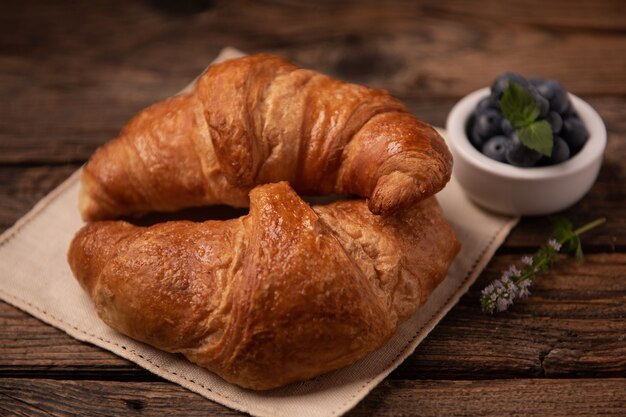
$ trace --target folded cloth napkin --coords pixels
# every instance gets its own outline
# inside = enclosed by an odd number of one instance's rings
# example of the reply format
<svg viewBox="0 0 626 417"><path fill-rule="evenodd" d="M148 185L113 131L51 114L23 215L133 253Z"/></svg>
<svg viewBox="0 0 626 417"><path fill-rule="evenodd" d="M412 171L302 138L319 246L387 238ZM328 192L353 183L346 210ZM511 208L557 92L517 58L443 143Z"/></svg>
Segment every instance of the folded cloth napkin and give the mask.
<svg viewBox="0 0 626 417"><path fill-rule="evenodd" d="M42 200L27 214L0 237L0 298L45 322L57 327L79 340L88 342L115 353L162 377L223 405L257 416L288 416L313 417L340 416L354 406L416 349L419 344L470 287L509 232L517 222L519 218L498 216L481 210L469 201L454 179L437 196L447 219L455 230L462 245L461 251L451 266L448 275L431 296L428 302L409 320L400 326L397 332L385 346L352 365L304 382L265 392L256 392L240 388L189 362L180 355L166 353L124 336L107 327L97 316L90 300L73 277L66 260L66 255L71 239L82 224L77 207L80 175L80 169ZM215 62L242 55L238 51L226 47Z"/></svg>

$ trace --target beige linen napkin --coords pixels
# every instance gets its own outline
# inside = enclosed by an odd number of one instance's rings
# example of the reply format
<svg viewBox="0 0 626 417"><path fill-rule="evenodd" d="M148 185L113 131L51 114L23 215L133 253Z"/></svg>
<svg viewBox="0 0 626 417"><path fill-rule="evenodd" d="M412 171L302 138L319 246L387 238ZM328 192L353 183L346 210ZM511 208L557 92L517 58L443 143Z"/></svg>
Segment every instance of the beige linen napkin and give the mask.
<svg viewBox="0 0 626 417"><path fill-rule="evenodd" d="M162 377L223 405L261 417L272 416L328 417L341 415L354 406L407 357L456 303L475 280L519 218L504 217L485 212L470 203L456 182L452 180L438 196L447 218L455 230L462 245L462 250L451 266L447 277L431 296L429 301L409 320L400 326L396 334L384 347L352 365L305 382L266 392L256 392L243 389L228 383L211 373L190 363L180 355L168 354L119 334L108 327L99 320L88 297L74 279L66 261L66 253L73 235L82 225L77 208L80 169L42 200L26 215L0 237L0 298L5 301L62 330L79 340L88 342L115 353ZM218 61L238 55L237 51L227 48L219 56Z"/></svg>

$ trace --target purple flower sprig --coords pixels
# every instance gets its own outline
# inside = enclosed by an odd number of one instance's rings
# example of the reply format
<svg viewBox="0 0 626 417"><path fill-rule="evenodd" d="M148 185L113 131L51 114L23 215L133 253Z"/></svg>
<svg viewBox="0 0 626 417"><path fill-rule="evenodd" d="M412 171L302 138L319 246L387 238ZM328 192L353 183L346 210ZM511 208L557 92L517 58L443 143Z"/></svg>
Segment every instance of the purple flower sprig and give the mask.
<svg viewBox="0 0 626 417"><path fill-rule="evenodd" d="M501 312L506 310L513 304L514 300L526 298L530 293L529 288L537 274L547 272L561 250L565 252L574 253L579 260L583 259L582 247L579 236L584 233L604 223L607 219L601 218L593 221L579 228L574 230L571 222L566 219L560 218L554 222L554 237L538 249L536 253L531 256L524 256L521 260L521 267L513 265L503 272L501 277L490 284L482 290L480 300L482 311L492 313L496 311Z"/></svg>

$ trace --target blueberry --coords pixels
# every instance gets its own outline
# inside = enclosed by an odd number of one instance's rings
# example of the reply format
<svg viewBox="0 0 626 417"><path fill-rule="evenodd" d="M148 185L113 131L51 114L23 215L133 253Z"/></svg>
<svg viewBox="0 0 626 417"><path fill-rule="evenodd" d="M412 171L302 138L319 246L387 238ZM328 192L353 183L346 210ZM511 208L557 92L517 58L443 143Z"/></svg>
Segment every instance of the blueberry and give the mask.
<svg viewBox="0 0 626 417"><path fill-rule="evenodd" d="M557 164L567 160L570 156L570 149L568 145L562 138L558 136L554 136L553 141L554 139L552 154L550 158L550 163Z"/></svg>
<svg viewBox="0 0 626 417"><path fill-rule="evenodd" d="M568 109L563 113L561 114L562 118L563 119L571 117L579 118L578 114L576 112L573 107L573 106L570 105Z"/></svg>
<svg viewBox="0 0 626 417"><path fill-rule="evenodd" d="M545 118L549 112L550 108L549 101L541 95L535 87L529 84L525 89L529 92L540 109L539 118Z"/></svg>
<svg viewBox="0 0 626 417"><path fill-rule="evenodd" d="M487 109L491 109L498 110L499 108L499 104L497 100L496 100L491 96L487 96L480 100L476 106L476 112L480 113L486 111Z"/></svg>
<svg viewBox="0 0 626 417"><path fill-rule="evenodd" d="M589 134L585 126L580 119L573 117L569 117L563 120L563 125L561 135L569 146L572 154L577 153L583 146L588 138Z"/></svg>
<svg viewBox="0 0 626 417"><path fill-rule="evenodd" d="M549 100L550 108L560 114L565 114L569 110L570 106L569 98L565 89L561 84L554 80L548 80L537 89L542 96Z"/></svg>
<svg viewBox="0 0 626 417"><path fill-rule="evenodd" d="M496 135L500 133L500 127L501 121L503 117L501 113L496 110L492 109L488 109L482 112L476 112L476 122L475 120L476 133L485 139Z"/></svg>
<svg viewBox="0 0 626 417"><path fill-rule="evenodd" d="M546 120L551 125L552 131L555 135L556 134L560 132L563 125L563 120L559 114L555 112L552 111L547 115Z"/></svg>
<svg viewBox="0 0 626 417"><path fill-rule="evenodd" d="M470 142L473 144L476 149L480 150L484 144L486 139L479 134L478 134L476 125L474 125L471 129L469 137L470 138Z"/></svg>
<svg viewBox="0 0 626 417"><path fill-rule="evenodd" d="M543 82L534 85L538 92L545 98L549 100L553 97L557 89L562 89L562 86L557 82L553 80L544 80Z"/></svg>
<svg viewBox="0 0 626 417"><path fill-rule="evenodd" d="M546 81L542 78L537 76L535 76L528 78L528 80L527 80L530 85L536 87L544 83Z"/></svg>
<svg viewBox="0 0 626 417"><path fill-rule="evenodd" d="M507 149L506 154L506 160L512 165L523 167L529 167L534 166L542 159L542 154L526 147L515 137L512 142L511 146Z"/></svg>
<svg viewBox="0 0 626 417"><path fill-rule="evenodd" d="M502 118L501 127L502 132L507 136L512 136L515 131L509 120L505 118Z"/></svg>
<svg viewBox="0 0 626 417"><path fill-rule="evenodd" d="M566 114L571 105L567 96L567 94L563 95L557 93L550 102L551 109L561 114Z"/></svg>
<svg viewBox="0 0 626 417"><path fill-rule="evenodd" d="M482 153L488 157L497 161L506 162L506 153L509 148L512 144L512 140L505 136L496 136L491 138L484 144L482 149Z"/></svg>
<svg viewBox="0 0 626 417"><path fill-rule="evenodd" d="M472 112L470 116L466 125L465 131L468 138L470 142L476 149L480 151L486 139L478 133L478 130L476 124L476 113Z"/></svg>
<svg viewBox="0 0 626 417"><path fill-rule="evenodd" d="M537 94L535 98L540 110L539 117L541 118L545 118L548 114L550 110L550 105L547 99L546 99L539 94Z"/></svg>
<svg viewBox="0 0 626 417"><path fill-rule="evenodd" d="M523 78L520 74L508 72L501 75L497 78L495 80L491 86L491 94L493 98L499 100L503 92L507 89L510 82L515 82L523 87L527 87L528 83L524 77Z"/></svg>
<svg viewBox="0 0 626 417"><path fill-rule="evenodd" d="M469 117L466 123L465 130L468 136L470 135L471 130L475 123L475 112L472 112Z"/></svg>

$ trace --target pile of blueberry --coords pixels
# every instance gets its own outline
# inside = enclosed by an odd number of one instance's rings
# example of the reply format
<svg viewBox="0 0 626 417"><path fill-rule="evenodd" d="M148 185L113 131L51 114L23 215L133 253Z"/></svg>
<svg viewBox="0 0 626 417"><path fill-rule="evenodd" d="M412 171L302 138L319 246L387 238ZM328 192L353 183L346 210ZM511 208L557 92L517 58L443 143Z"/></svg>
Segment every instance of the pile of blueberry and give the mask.
<svg viewBox="0 0 626 417"><path fill-rule="evenodd" d="M490 95L482 99L477 105L466 126L466 132L472 144L485 155L495 160L517 166L523 167L542 166L555 164L565 161L578 152L584 145L589 135L585 126L575 112L571 104L566 91L561 84L554 80L547 80L537 77L526 79L517 73L505 73L497 78L492 85ZM548 157L523 145L520 141L512 125L501 113L499 100L511 81L525 88L532 95L540 110L538 120L545 120L550 124L553 135L553 146L552 155Z"/></svg>

